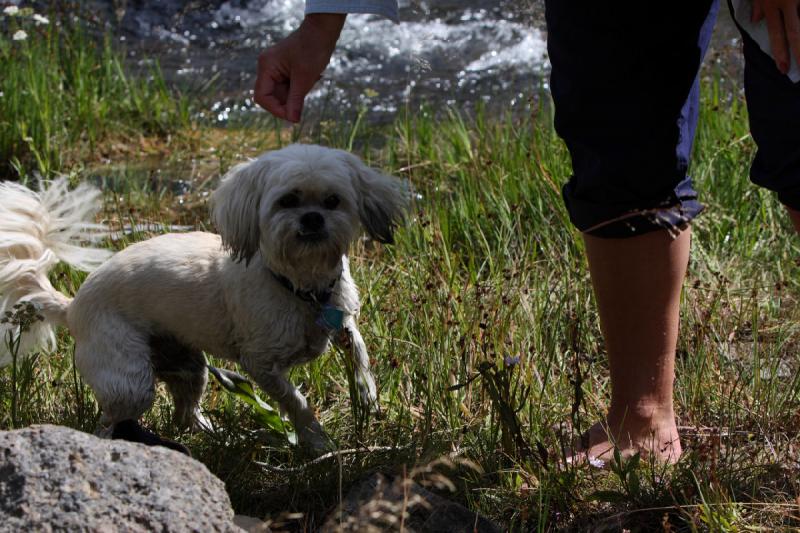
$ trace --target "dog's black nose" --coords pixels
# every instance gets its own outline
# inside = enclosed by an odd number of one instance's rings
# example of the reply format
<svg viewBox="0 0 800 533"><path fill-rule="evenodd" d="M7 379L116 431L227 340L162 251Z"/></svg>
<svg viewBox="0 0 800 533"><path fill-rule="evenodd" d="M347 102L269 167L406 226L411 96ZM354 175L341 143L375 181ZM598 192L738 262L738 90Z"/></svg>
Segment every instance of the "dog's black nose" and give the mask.
<svg viewBox="0 0 800 533"><path fill-rule="evenodd" d="M300 219L300 223L305 231L310 231L315 232L320 230L324 227L325 223L325 218L319 213L314 211L303 214Z"/></svg>

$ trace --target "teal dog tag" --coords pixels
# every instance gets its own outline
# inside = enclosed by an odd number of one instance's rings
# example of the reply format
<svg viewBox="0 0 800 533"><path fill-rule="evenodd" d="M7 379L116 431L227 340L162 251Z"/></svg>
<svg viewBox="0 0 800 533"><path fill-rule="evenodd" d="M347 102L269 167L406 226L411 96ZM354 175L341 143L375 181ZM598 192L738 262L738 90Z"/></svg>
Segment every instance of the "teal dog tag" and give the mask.
<svg viewBox="0 0 800 533"><path fill-rule="evenodd" d="M329 330L338 331L342 329L345 312L342 310L328 304L326 304L321 307L319 317L318 315L317 324L324 329Z"/></svg>

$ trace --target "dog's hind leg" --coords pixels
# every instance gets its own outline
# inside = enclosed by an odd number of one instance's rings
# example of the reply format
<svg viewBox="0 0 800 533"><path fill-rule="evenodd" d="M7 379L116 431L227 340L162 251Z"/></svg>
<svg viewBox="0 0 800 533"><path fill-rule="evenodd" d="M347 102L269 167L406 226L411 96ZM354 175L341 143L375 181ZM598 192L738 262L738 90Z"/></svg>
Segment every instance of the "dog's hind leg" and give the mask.
<svg viewBox="0 0 800 533"><path fill-rule="evenodd" d="M151 351L146 336L136 330L126 321L107 314L93 326L89 335L76 334L75 364L81 375L92 389L101 408L100 426L97 431L100 436L111 437L115 424L128 420L137 421L152 405L155 394L155 380L150 358Z"/></svg>
<svg viewBox="0 0 800 533"><path fill-rule="evenodd" d="M210 426L200 411L199 404L207 384L208 376L205 357L201 351L190 347L180 342L172 336L151 336L150 341L153 368L157 379L164 381L173 399L175 408L174 417L175 424L180 428L196 430Z"/></svg>
<svg viewBox="0 0 800 533"><path fill-rule="evenodd" d="M101 415L96 434L104 438L121 439L151 445L159 445L187 454L189 449L178 443L163 438L139 425L139 419L152 405L155 394L155 379L151 359L151 349L148 342L148 336L138 331L126 321L109 313L102 315L102 319L94 321L90 330L75 328L76 347L75 352L75 364L84 379L92 389L101 408Z"/></svg>
<svg viewBox="0 0 800 533"><path fill-rule="evenodd" d="M206 387L208 379L207 369L203 360L203 367L199 371L177 375L159 375L160 379L164 380L173 399L175 408L174 421L177 427L194 431L209 428L210 424L200 411L200 401Z"/></svg>

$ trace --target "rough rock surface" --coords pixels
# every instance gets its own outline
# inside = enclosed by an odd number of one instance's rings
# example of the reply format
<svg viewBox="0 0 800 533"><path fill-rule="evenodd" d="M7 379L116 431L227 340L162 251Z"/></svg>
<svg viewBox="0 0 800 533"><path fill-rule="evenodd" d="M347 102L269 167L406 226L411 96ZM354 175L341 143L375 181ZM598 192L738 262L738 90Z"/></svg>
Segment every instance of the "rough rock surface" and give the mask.
<svg viewBox="0 0 800 533"><path fill-rule="evenodd" d="M43 531L170 532L194 531L203 532L242 532L232 521L234 514L223 483L209 472L204 465L180 453L161 447L150 447L118 440L105 440L64 427L41 425L8 432L0 432L0 531Z"/></svg>
<svg viewBox="0 0 800 533"><path fill-rule="evenodd" d="M486 518L458 504L435 494L412 481L398 477L394 479L377 473L369 476L356 483L347 494L342 504L341 512L334 512L320 530L324 532L336 532L341 531L366 532L397 531L427 533L500 533L502 529Z"/></svg>
<svg viewBox="0 0 800 533"><path fill-rule="evenodd" d="M235 524L247 533L271 533L271 530L265 522L257 518L245 515L235 515L233 519Z"/></svg>

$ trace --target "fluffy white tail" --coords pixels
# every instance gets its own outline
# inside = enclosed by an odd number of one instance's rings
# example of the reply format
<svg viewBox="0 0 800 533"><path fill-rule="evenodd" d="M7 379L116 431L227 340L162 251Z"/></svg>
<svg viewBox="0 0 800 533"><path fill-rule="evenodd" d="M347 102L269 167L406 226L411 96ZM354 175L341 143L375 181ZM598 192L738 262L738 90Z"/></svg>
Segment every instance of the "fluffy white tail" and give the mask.
<svg viewBox="0 0 800 533"><path fill-rule="evenodd" d="M107 235L107 227L93 222L100 205L100 191L84 183L70 191L67 178L59 178L37 192L13 182L0 182L0 320L0 368L11 363L10 342L19 343L18 354L23 356L38 348L52 348L55 343L54 326L66 324L66 310L71 300L53 287L48 278L48 273L55 264L62 261L79 270L90 271L96 268L111 256L110 250L80 246L95 243Z"/></svg>

